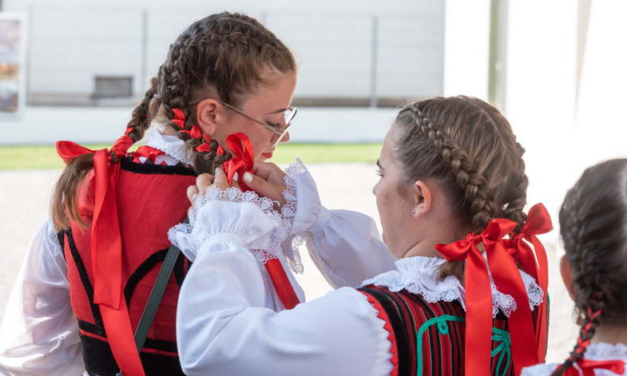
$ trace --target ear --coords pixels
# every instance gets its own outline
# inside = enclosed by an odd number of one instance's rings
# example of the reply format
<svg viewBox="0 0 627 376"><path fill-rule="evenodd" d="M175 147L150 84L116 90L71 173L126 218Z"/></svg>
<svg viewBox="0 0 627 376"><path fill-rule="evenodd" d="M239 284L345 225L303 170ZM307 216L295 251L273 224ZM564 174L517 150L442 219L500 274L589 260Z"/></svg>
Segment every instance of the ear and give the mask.
<svg viewBox="0 0 627 376"><path fill-rule="evenodd" d="M196 120L197 124L201 129L203 133L212 136L215 134L217 128L226 122L226 112L224 106L214 99L206 99L197 104L196 110Z"/></svg>
<svg viewBox="0 0 627 376"><path fill-rule="evenodd" d="M418 218L425 215L430 211L433 199L431 187L424 181L419 180L414 183L412 195L413 195L414 204L413 217Z"/></svg>
<svg viewBox="0 0 627 376"><path fill-rule="evenodd" d="M563 282L568 292L571 299L574 300L575 298L575 287L572 282L572 273L570 265L565 255L563 255L560 260L560 270Z"/></svg>

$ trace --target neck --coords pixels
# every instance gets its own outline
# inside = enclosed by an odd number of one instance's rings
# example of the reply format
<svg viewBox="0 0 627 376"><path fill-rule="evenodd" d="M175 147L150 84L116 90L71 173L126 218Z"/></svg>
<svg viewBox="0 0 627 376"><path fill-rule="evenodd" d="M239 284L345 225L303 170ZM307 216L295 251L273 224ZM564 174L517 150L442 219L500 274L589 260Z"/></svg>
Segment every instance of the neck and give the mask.
<svg viewBox="0 0 627 376"><path fill-rule="evenodd" d="M594 336L592 340L593 343L597 343L602 342L612 344L627 344L627 326L623 325L615 325L601 324L597 329Z"/></svg>
<svg viewBox="0 0 627 376"><path fill-rule="evenodd" d="M442 258L442 255L436 251L435 246L438 244L449 244L465 238L470 231L466 229L458 229L454 231L433 231L427 232L433 235L420 240L403 255L404 258L419 256L428 257L438 257ZM439 226L439 228L447 228L447 226Z"/></svg>

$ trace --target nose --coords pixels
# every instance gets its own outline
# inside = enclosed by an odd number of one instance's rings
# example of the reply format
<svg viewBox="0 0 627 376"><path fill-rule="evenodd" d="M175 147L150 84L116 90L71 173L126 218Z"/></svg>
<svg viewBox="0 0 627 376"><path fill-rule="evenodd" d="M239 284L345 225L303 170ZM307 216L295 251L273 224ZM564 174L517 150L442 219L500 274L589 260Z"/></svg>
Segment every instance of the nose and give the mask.
<svg viewBox="0 0 627 376"><path fill-rule="evenodd" d="M289 142L290 138L290 133L289 131L284 134L286 135L283 135L279 142L282 143L284 143Z"/></svg>

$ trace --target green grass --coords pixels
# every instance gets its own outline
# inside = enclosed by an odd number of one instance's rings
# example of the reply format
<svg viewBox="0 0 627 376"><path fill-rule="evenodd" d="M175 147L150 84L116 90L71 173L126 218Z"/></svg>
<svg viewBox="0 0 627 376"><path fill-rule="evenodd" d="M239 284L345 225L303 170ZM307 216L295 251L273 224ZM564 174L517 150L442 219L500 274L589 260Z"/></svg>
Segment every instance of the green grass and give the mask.
<svg viewBox="0 0 627 376"><path fill-rule="evenodd" d="M275 163L289 163L294 161L297 156L307 164L318 163L358 162L373 163L377 160L382 144L321 144L291 143L279 146L271 161ZM0 148L0 170L33 169L59 169L63 167L63 163L57 155L54 146L6 146ZM86 147L96 150L108 147L107 145L85 145Z"/></svg>

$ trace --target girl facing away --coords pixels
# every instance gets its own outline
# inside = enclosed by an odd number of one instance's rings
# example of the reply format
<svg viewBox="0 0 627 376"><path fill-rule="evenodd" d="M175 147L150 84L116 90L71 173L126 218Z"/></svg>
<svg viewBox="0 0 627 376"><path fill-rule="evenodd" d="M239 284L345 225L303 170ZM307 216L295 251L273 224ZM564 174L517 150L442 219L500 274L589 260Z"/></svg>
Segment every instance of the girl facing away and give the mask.
<svg viewBox="0 0 627 376"><path fill-rule="evenodd" d="M158 375L182 375L175 329L179 290L192 261L178 256L143 346L138 352L134 336L161 267L172 246L166 234L172 226L184 220L187 214L186 189L195 183L199 173L213 172L216 166L232 166L232 178L237 179L240 166L245 165L247 169L270 158L278 144L289 140L288 127L296 112L290 105L296 84L297 68L293 54L275 35L251 17L226 12L209 16L193 23L171 45L166 59L141 102L134 110L123 136L108 150L92 151L70 142L58 143L58 152L67 164L55 188L50 220L33 240L12 292L0 333L0 373L11 375L103 375L116 375L120 370L127 376ZM328 211L317 202L308 201L309 208L291 219L294 231L314 231L307 246L314 253L319 249L330 254L316 253L324 272L339 285L350 285L393 267L393 261L378 238L371 219L358 213ZM286 233L274 239L276 247L265 251L258 259L265 286L262 306L278 311L305 299L287 264L297 271L301 268L292 240L296 233ZM357 253L348 258L360 261L333 269L334 259L343 259L352 249ZM130 146L144 137L146 132L149 140L135 152L127 152ZM223 220L220 215L212 220L217 224ZM238 155L245 148L250 154ZM231 213L223 212L225 221Z"/></svg>
<svg viewBox="0 0 627 376"><path fill-rule="evenodd" d="M544 358L546 347L546 255L536 235L551 230L550 219L541 205L525 212L527 181L522 149L506 119L493 106L472 97L425 99L402 108L387 135L378 162L381 178L374 189L385 241L391 255L398 259L395 269L366 280L359 288L342 287L320 298L277 313L264 307L264 278L255 262L254 251L269 246L275 233L285 231L281 216L264 197L245 201L236 181L229 183L221 169L198 184L196 197L192 194L191 226L176 226L169 237L194 262L181 289L177 320L177 335L183 371L189 375L295 375L513 375ZM307 180L304 168L295 180L299 206L306 192L313 198L316 192L298 183ZM228 210L233 215L217 224L212 215ZM267 174L282 176L278 167Z"/></svg>
<svg viewBox="0 0 627 376"><path fill-rule="evenodd" d="M594 376L625 375L625 363L627 359L627 193L627 159L614 159L588 168L566 195L560 211L560 230L566 254L561 259L561 272L564 284L575 304L581 329L576 344L569 357L561 364L543 364L525 369L523 375L528 376L541 375Z"/></svg>

